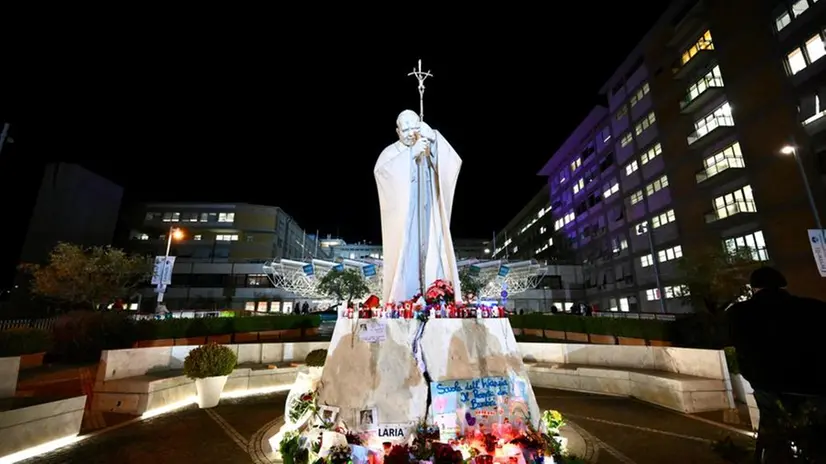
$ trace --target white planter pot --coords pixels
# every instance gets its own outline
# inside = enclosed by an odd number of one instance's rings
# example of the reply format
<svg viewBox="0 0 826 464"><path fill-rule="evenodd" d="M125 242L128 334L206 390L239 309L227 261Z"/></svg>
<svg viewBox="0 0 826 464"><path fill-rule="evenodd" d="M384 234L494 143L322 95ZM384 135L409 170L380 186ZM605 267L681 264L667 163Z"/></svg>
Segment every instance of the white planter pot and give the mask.
<svg viewBox="0 0 826 464"><path fill-rule="evenodd" d="M195 379L195 383L197 395L197 402L200 408L211 408L217 406L219 403L221 394L229 376L224 376L219 376Z"/></svg>

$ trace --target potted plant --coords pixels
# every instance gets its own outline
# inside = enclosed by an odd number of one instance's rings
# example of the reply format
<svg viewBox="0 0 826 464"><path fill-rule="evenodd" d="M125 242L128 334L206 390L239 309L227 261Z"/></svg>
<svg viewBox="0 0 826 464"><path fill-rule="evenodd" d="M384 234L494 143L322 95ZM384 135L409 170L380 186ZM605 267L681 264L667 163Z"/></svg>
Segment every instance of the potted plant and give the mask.
<svg viewBox="0 0 826 464"><path fill-rule="evenodd" d="M228 347L214 343L209 343L191 350L184 362L184 374L188 377L195 380L199 408L210 408L215 406L220 402L220 397L228 377L237 364L237 355Z"/></svg>

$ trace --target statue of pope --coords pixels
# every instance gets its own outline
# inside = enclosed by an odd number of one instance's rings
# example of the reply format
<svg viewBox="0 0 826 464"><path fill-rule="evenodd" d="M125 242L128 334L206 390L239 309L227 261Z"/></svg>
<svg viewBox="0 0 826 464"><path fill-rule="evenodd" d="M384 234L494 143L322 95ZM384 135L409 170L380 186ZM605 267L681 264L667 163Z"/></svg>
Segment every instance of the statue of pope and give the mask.
<svg viewBox="0 0 826 464"><path fill-rule="evenodd" d="M455 189L462 160L441 133L432 129L412 110L404 110L398 117L396 123L399 140L383 150L374 168L380 202L383 246L383 302L398 302L408 300L439 278L453 283L457 303L462 300L458 270L449 226ZM421 196L419 190L419 182L423 188ZM419 229L425 231L420 238Z"/></svg>

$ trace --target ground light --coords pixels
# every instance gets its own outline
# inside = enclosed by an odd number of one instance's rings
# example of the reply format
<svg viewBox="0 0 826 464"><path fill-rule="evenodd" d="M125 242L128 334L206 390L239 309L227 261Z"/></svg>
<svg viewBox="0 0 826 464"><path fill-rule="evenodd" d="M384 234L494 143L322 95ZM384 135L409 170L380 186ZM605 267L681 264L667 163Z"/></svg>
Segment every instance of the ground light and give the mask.
<svg viewBox="0 0 826 464"><path fill-rule="evenodd" d="M76 435L59 439L17 452L6 456L0 457L0 464L12 464L39 456L77 443L88 437L89 435L80 436ZM241 398L268 394L289 391L292 385L285 385L283 386L227 392L222 393L221 398L228 399ZM194 395L184 400L147 411L136 419L141 420L150 419L179 409L190 405L196 403L197 397ZM96 432L95 435L107 431L104 429Z"/></svg>

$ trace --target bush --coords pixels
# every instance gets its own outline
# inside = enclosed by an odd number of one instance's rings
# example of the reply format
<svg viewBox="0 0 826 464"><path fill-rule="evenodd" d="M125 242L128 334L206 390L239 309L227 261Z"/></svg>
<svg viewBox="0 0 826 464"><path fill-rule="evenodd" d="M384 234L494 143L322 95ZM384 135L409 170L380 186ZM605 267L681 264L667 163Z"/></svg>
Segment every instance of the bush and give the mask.
<svg viewBox="0 0 826 464"><path fill-rule="evenodd" d="M736 352L734 347L726 347L724 351L725 353L729 374L732 375L740 374L739 364L737 360Z"/></svg>
<svg viewBox="0 0 826 464"><path fill-rule="evenodd" d="M327 355L328 354L327 350L320 349L309 352L306 357L305 362L308 366L315 367L323 367L326 361Z"/></svg>
<svg viewBox="0 0 826 464"><path fill-rule="evenodd" d="M237 364L237 356L233 350L225 346L214 343L210 343L194 349L188 354L184 362L184 367L183 372L188 378L195 379L229 375L233 370Z"/></svg>
<svg viewBox="0 0 826 464"><path fill-rule="evenodd" d="M53 354L65 362L83 362L99 360L102 350L130 348L135 340L135 325L128 315L118 312L72 311L58 318L53 329L54 341L54 347Z"/></svg>
<svg viewBox="0 0 826 464"><path fill-rule="evenodd" d="M52 342L50 333L41 329L27 328L20 328L0 332L0 357L25 355L27 354L42 353L48 351L51 347Z"/></svg>

